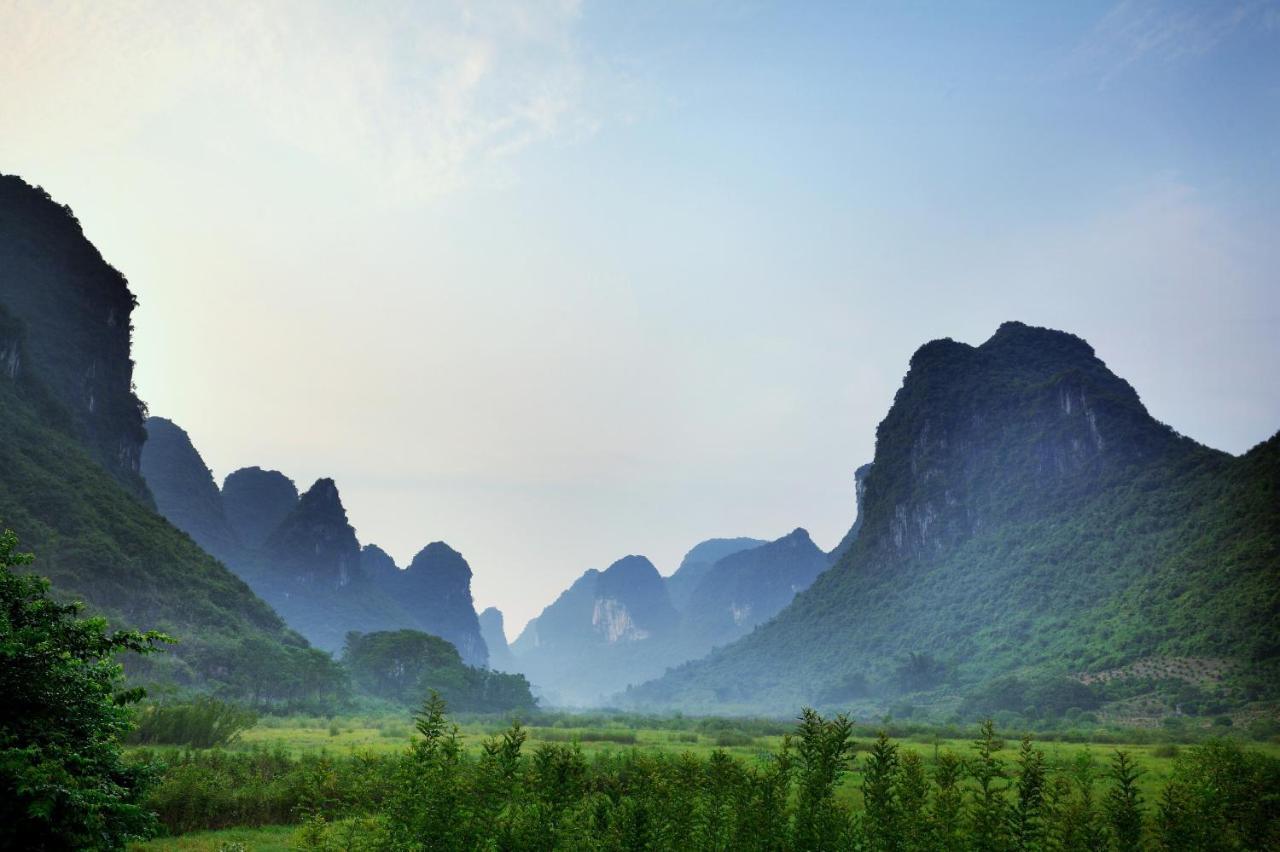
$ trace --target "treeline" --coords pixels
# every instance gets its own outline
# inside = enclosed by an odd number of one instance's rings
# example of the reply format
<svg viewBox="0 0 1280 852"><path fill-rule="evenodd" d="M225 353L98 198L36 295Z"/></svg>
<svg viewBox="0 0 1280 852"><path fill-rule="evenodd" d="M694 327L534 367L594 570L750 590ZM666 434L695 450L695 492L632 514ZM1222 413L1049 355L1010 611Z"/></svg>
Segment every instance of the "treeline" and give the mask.
<svg viewBox="0 0 1280 852"><path fill-rule="evenodd" d="M587 757L577 743L550 742L526 749L526 732L518 723L487 741L477 755L466 751L437 696L415 717L419 736L402 755L379 757L291 757L282 752L190 753L172 758L145 802L171 831L302 821L296 842L303 849L706 850L893 850L1245 850L1277 848L1280 843L1280 761L1226 741L1211 741L1184 752L1163 790L1149 802L1140 791L1140 771L1128 754L1118 750L1103 764L1086 754L1066 766L1055 765L1031 740L1023 740L1010 762L999 756L1004 746L988 722L966 755L943 750L929 761L881 734L857 761L852 723L844 717L825 718L808 709L777 751L754 763L738 760L718 750L706 758L627 749ZM853 791L848 782L855 767L862 779Z"/></svg>

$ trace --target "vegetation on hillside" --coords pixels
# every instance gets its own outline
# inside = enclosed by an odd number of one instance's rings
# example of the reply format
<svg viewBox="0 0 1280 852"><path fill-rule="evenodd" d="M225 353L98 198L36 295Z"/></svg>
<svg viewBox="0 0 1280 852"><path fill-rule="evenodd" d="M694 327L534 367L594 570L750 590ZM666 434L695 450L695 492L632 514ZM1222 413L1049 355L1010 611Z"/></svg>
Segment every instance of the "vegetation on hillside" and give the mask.
<svg viewBox="0 0 1280 852"><path fill-rule="evenodd" d="M439 694L460 711L479 712L500 712L533 708L535 703L524 675L503 673L465 665L456 648L442 638L412 630L397 630L363 634L354 632L347 634L343 662L350 672L354 686L367 694L401 703L414 704L431 690Z"/></svg>

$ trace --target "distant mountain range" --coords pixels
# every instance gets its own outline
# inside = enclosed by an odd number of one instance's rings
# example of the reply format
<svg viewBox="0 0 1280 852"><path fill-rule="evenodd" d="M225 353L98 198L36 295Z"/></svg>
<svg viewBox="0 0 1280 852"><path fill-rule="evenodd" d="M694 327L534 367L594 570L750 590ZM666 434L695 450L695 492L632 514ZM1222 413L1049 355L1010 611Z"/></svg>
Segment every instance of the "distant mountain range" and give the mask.
<svg viewBox="0 0 1280 852"><path fill-rule="evenodd" d="M906 702L948 714L976 696L1009 695L1006 706L1028 699L1016 681L1057 677L1079 686L1099 671L1178 672L1176 661L1191 658L1231 679L1239 694L1276 697L1280 655L1280 435L1238 458L1200 445L1151 418L1130 385L1110 371L1088 344L1074 335L1010 322L980 347L940 339L919 348L889 413L879 425L874 463L859 474L860 519L838 562L774 618L737 642L628 692L625 702L638 707L782 713L802 704L875 709Z"/></svg>
<svg viewBox="0 0 1280 852"><path fill-rule="evenodd" d="M151 417L144 423L148 437L142 452L141 471L156 500L157 510L238 574L316 647L335 652L342 650L347 633L416 629L451 641L468 665L487 666L488 654L470 594L471 570L462 556L441 542L428 544L404 570L376 545L361 546L349 522L337 488L332 479L319 479L300 496L292 481L280 472L253 467L240 469L227 476L221 490L184 430L164 418Z"/></svg>
<svg viewBox="0 0 1280 852"><path fill-rule="evenodd" d="M774 615L830 565L830 557L814 545L805 530L799 529L773 543L751 538L711 539L692 548L673 575L664 579L650 561L640 556L625 556L603 571L589 570L524 629L511 648L516 666L554 703L591 704L606 701L612 693L659 675L667 668L701 656L714 647L732 642Z"/></svg>

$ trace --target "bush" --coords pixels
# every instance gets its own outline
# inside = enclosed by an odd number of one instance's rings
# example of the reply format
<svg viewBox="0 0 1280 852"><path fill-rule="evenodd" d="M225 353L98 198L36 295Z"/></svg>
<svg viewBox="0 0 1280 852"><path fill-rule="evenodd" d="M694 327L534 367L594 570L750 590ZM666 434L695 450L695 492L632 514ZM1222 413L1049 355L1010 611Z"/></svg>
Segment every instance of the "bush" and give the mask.
<svg viewBox="0 0 1280 852"><path fill-rule="evenodd" d="M240 733L256 724L258 715L250 709L204 697L193 702L173 705L155 704L140 708L136 716L136 727L127 740L132 744L155 745L177 745L195 748L209 748L226 746L237 739Z"/></svg>
<svg viewBox="0 0 1280 852"><path fill-rule="evenodd" d="M141 690L124 690L117 654L152 651L155 643L165 639L160 633L108 632L104 618L80 619L80 605L61 605L49 597L47 580L15 572L31 561L30 555L16 553L17 537L7 530L0 534L0 692L5 706L0 718L0 849L113 849L151 833L155 819L137 802L151 775L146 768L123 762L119 740L130 728L132 714L129 705L142 697Z"/></svg>

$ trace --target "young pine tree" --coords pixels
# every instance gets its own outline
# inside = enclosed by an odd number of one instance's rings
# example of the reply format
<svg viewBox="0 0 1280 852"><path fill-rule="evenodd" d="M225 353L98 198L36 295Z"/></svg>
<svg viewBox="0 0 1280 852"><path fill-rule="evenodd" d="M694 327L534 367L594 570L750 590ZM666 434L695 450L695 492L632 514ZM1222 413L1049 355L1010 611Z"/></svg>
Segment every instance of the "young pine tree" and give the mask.
<svg viewBox="0 0 1280 852"><path fill-rule="evenodd" d="M797 755L795 763L798 788L794 828L794 846L798 849L836 849L847 829L847 815L834 799L835 788L849 767L854 749L852 738L852 723L843 713L828 721L811 708L804 708L797 730Z"/></svg>
<svg viewBox="0 0 1280 852"><path fill-rule="evenodd" d="M993 721L987 719L981 726L979 738L972 744L976 754L968 763L970 775L976 783L976 788L973 792L970 826L970 843L975 852L1003 852L1010 847L1007 816L1008 806L1005 796L1007 787L1005 770L1000 760L995 756L1001 745L995 734Z"/></svg>
<svg viewBox="0 0 1280 852"><path fill-rule="evenodd" d="M935 792L929 821L932 847L940 852L959 852L967 846L964 837L965 810L964 794L960 785L964 777L965 769L963 760L953 752L945 751L937 756L933 777Z"/></svg>
<svg viewBox="0 0 1280 852"><path fill-rule="evenodd" d="M1046 774L1044 752L1034 748L1029 736L1023 736L1017 760L1018 772L1014 786L1016 799L1009 811L1009 825L1013 849L1023 852L1042 849L1044 805Z"/></svg>
<svg viewBox="0 0 1280 852"><path fill-rule="evenodd" d="M900 757L896 791L899 811L899 823L902 841L901 848L906 852L923 852L936 848L931 844L930 817L928 810L929 782L924 767L923 759L915 751L904 751Z"/></svg>
<svg viewBox="0 0 1280 852"><path fill-rule="evenodd" d="M1117 750L1106 773L1112 784L1103 803L1110 837L1110 848L1116 852L1137 852L1141 847L1142 824L1142 798L1137 783L1142 772L1125 751Z"/></svg>
<svg viewBox="0 0 1280 852"><path fill-rule="evenodd" d="M864 811L863 828L868 849L874 852L898 852L901 848L901 829L898 797L899 773L898 747L890 741L886 733L882 730L871 748L864 765L862 790Z"/></svg>

